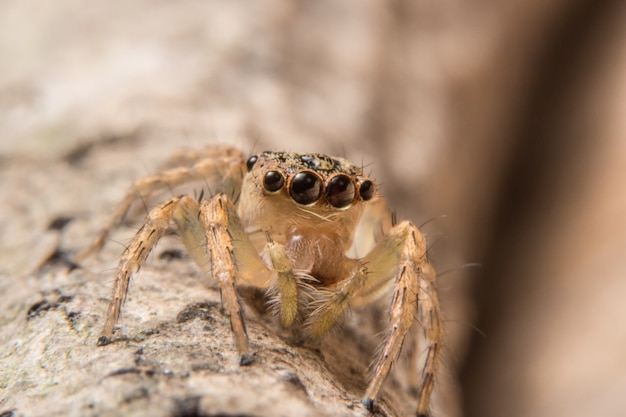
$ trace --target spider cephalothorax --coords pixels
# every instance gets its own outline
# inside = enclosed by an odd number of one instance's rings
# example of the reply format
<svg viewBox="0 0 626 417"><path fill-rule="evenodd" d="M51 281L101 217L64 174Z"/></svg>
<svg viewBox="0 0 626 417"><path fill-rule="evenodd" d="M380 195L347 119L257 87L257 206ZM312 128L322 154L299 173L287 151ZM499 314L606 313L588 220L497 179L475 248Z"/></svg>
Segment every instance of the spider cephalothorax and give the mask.
<svg viewBox="0 0 626 417"><path fill-rule="evenodd" d="M305 271L324 284L340 279L336 272L337 265L342 265L346 251L351 247L355 231L365 207L364 203L372 199L376 189L372 181L362 174L362 170L343 159L317 154L300 154L277 152L264 152L249 158L246 164L248 172L244 177L237 205L237 213L250 239L261 253L265 242L265 237L268 233L274 241L284 245L293 267L301 271Z"/></svg>
<svg viewBox="0 0 626 417"><path fill-rule="evenodd" d="M441 354L442 342L441 314L434 284L435 273L426 259L425 239L412 222L404 221L394 225L373 181L358 167L344 159L318 154L304 154L281 152L263 152L246 159L238 149L223 145L176 158L186 165L137 181L131 189L95 242L77 257L81 259L102 247L110 230L120 222L138 194L147 196L163 188L201 179L214 194L208 199L199 201L186 195L171 198L153 208L121 257L104 328L97 344L104 345L109 343L133 274L138 271L151 250L173 221L191 257L205 272L219 283L224 307L229 316L241 363L247 366L251 361L240 302L236 288L237 284L253 285L269 293L281 325L286 328L300 326L308 337L322 337L350 305L364 305L383 296L392 288L389 332L373 366L373 374L363 400L370 408L402 346L417 315L426 344L418 396L418 415L426 415Z"/></svg>

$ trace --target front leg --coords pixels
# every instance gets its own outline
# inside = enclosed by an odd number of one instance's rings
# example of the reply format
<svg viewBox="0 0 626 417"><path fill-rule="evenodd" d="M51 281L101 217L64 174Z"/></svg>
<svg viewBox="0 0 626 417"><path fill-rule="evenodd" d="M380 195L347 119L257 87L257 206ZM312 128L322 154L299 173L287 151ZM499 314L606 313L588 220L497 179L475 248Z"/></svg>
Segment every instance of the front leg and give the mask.
<svg viewBox="0 0 626 417"><path fill-rule="evenodd" d="M219 195L202 205L200 217L206 229L206 250L213 278L217 280L219 284L222 303L230 318L231 327L233 331L241 365L247 365L252 362L252 358L249 354L248 347L248 340L242 312L242 307L235 286L235 276L237 269L234 254L233 242L228 230L228 218L225 207L229 202L224 195Z"/></svg>
<svg viewBox="0 0 626 417"><path fill-rule="evenodd" d="M248 365L253 361L249 351L247 334L242 312L242 306L235 287L238 270L235 251L236 245L240 254L249 253L252 247L244 235L241 240L235 240L234 236L240 237L241 225L232 203L226 195L219 194L200 205L190 197L184 197L179 209L175 213L174 218L179 230L182 240L190 255L206 275L218 281L222 304L229 317L241 365ZM256 279L269 272L258 256L246 258L246 268L257 268L258 275Z"/></svg>
<svg viewBox="0 0 626 417"><path fill-rule="evenodd" d="M185 247L192 258L206 275L218 281L223 306L229 317L240 359L240 364L247 365L251 363L246 330L242 314L242 307L235 287L238 280L260 288L278 286L281 322L287 326L292 324L297 310L296 278L282 246L270 241L266 246L270 267L265 264L248 238L233 204L225 194L219 194L201 204L189 196L181 196L170 199L154 208L121 257L104 328L97 345L105 345L110 342L115 324L119 318L122 306L125 301L131 277L137 273L151 251L165 232L173 219L176 224Z"/></svg>
<svg viewBox="0 0 626 417"><path fill-rule="evenodd" d="M418 416L427 415L432 392L441 354L442 340L441 314L434 282L435 274L433 268L426 262L426 245L424 237L411 222L404 221L391 229L364 258L360 259L347 278L337 284L335 288L330 289L310 317L307 325L310 336L317 337L329 330L341 314L350 305L359 307L380 298L392 284L393 290L390 311L390 327L384 343L374 363L372 377L364 396L363 402L368 408L372 409L376 397L402 347L404 341L413 324L417 313L427 341L427 352L424 364L421 370L421 382L418 392ZM354 260L345 259L349 263Z"/></svg>
<svg viewBox="0 0 626 417"><path fill-rule="evenodd" d="M421 376L421 383L418 389L418 417L428 416L430 402L442 352L443 334L441 313L435 283L436 274L432 266L426 261L426 245L424 237L412 223L404 221L393 228L366 259L370 259L373 275L370 289L363 291L364 300L370 298L382 284L380 278L382 271L377 266L388 267L388 261L399 258L390 311L391 325L384 344L375 363L370 383L366 391L363 402L368 408L372 408L374 400L389 372L393 363L399 355L402 345L414 321L416 313L426 341L426 357L420 370Z"/></svg>
<svg viewBox="0 0 626 417"><path fill-rule="evenodd" d="M420 281L420 294L418 302L418 319L424 334L427 346L426 357L423 363L422 372L422 382L418 389L418 416L427 416L431 396L434 389L436 375L441 359L443 343L443 336L442 317L437 290L435 286L436 273L430 264L426 264L423 269Z"/></svg>
<svg viewBox="0 0 626 417"><path fill-rule="evenodd" d="M236 289L237 282L243 282L264 289L272 288L270 292L276 293L276 303L281 324L286 327L290 327L296 318L298 310L298 295L297 280L283 246L268 239L265 250L268 265L265 264L250 241L232 202L225 194L219 194L199 205L189 197L184 197L174 217L184 243L191 256L207 275L217 280L220 287L222 303L229 316L242 366L251 363L251 357L248 350L248 340L240 302Z"/></svg>
<svg viewBox="0 0 626 417"><path fill-rule="evenodd" d="M143 225L133 238L121 257L102 334L98 340L98 345L105 345L110 342L115 324L119 318L122 306L126 298L131 277L137 273L151 251L168 228L171 220L175 221L187 250L198 265L209 275L217 279L221 290L222 302L230 318L241 363L245 365L251 362L248 347L247 337L241 311L241 306L235 290L235 279L236 267L233 254L233 240L227 228L231 222L235 231L237 223L233 219L229 224L229 214L235 212L227 208L233 206L225 195L221 194L201 204L189 196L174 197L159 205L150 211ZM248 267L257 267L260 272L267 269L259 258L254 266L253 258L248 260ZM245 240L238 245L245 248Z"/></svg>

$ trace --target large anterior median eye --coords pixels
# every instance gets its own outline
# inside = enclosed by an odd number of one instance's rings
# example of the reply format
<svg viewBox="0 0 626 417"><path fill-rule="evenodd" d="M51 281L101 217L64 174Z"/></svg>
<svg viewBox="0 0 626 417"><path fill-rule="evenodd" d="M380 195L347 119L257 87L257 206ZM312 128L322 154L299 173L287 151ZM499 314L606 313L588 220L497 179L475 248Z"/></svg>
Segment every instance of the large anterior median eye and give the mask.
<svg viewBox="0 0 626 417"><path fill-rule="evenodd" d="M355 186L351 178L346 175L337 175L329 181L326 191L326 199L333 207L342 208L348 206L353 202L355 195Z"/></svg>
<svg viewBox="0 0 626 417"><path fill-rule="evenodd" d="M280 190L284 184L284 178L281 172L277 171L268 171L265 175L263 180L263 184L266 190L273 192Z"/></svg>
<svg viewBox="0 0 626 417"><path fill-rule="evenodd" d="M320 198L322 191L321 181L319 177L313 173L308 171L304 171L295 175L290 185L290 194L295 202L305 205L311 204Z"/></svg>

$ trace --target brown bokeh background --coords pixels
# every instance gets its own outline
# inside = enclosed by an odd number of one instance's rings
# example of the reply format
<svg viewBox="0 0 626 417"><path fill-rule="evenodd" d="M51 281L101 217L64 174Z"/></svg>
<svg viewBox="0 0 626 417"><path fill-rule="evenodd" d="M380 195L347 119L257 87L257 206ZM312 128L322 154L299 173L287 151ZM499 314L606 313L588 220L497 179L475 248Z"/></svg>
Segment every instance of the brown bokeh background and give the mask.
<svg viewBox="0 0 626 417"><path fill-rule="evenodd" d="M626 31L626 3L618 1L383 1L251 2L247 1L105 2L15 0L0 3L0 244L2 248L1 287L6 320L31 298L30 280L19 286L14 279L32 264L48 223L57 216L75 216L62 239L69 251L85 245L133 179L156 170L173 150L229 141L251 151L269 148L342 154L368 165L399 217L426 224L435 265L445 273L439 280L447 323L446 375L438 388L456 398L448 413L475 416L623 415L626 411L626 256ZM2 358L10 356L11 335L4 331ZM466 263L480 263L479 268L463 268ZM11 404L4 397L0 409Z"/></svg>

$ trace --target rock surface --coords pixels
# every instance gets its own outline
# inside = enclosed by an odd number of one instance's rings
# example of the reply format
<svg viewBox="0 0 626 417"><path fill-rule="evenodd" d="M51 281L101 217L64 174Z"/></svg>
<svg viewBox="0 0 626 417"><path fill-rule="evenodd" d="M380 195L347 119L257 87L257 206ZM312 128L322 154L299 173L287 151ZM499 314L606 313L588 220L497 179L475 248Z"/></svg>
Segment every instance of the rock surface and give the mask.
<svg viewBox="0 0 626 417"><path fill-rule="evenodd" d="M623 186L625 114L624 2L616 1L459 1L443 2L352 0L314 2L187 0L168 2L114 0L105 2L10 0L0 4L0 282L0 416L158 415L171 416L369 415L360 403L372 350L379 344L380 306L351 314L343 330L314 345L295 346L253 307L246 309L255 361L250 367L237 366L227 320L216 304L219 295L184 256L175 237L167 237L132 284L114 344L96 347L117 260L138 224L132 221L117 230L101 255L77 267L67 261L90 242L133 180L157 171L174 151L227 142L251 152L266 149L312 151L343 155L371 170L398 216L425 225L432 260L441 274L439 283L446 320L445 364L437 383L436 416L484 416L624 415L626 310L622 301L626 222ZM394 377L385 386L379 415L408 415L415 407L407 387L403 355ZM140 219L146 208L138 201L131 220ZM481 263L481 269L462 268L468 261Z"/></svg>

